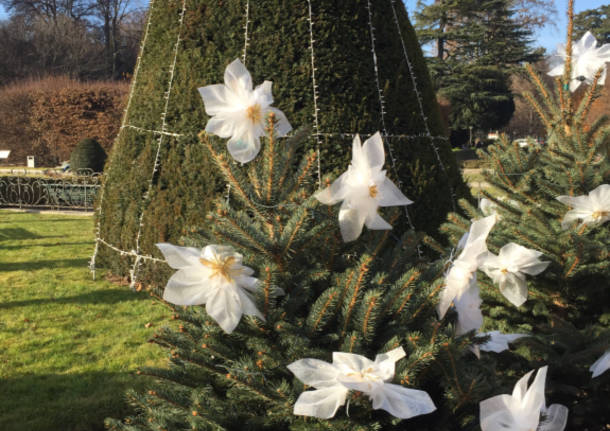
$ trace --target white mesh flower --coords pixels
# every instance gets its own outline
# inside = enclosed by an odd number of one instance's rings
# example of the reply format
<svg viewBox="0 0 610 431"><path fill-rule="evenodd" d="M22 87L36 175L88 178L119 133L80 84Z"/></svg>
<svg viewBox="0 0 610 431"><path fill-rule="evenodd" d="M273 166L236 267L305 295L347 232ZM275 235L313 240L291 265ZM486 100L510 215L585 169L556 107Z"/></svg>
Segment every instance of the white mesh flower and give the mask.
<svg viewBox="0 0 610 431"><path fill-rule="evenodd" d="M161 251L170 267L179 270L169 278L162 299L177 305L196 305L205 304L207 313L214 319L225 332L231 333L238 324L243 314L256 316L264 321L264 316L256 307L250 292L255 292L258 288L258 280L250 276L255 272L250 268L242 265L242 255L233 251L232 247L215 245L208 245L202 250L191 247L180 247L165 243L156 244Z"/></svg>
<svg viewBox="0 0 610 431"><path fill-rule="evenodd" d="M383 143L378 131L362 145L358 134L353 140L352 161L347 170L328 187L316 193L315 197L323 204L330 205L343 201L339 214L339 223L342 236L345 243L359 238L364 224L370 229L384 230L393 228L377 212L378 207L408 205L413 203L386 177L386 171L382 170L385 159Z"/></svg>
<svg viewBox="0 0 610 431"><path fill-rule="evenodd" d="M338 407L344 404L349 390L359 391L370 397L373 409L384 409L397 418L406 419L434 411L436 408L426 391L409 389L399 385L388 383L395 375L395 363L406 355L404 350L400 347L386 353L377 355L374 362L363 356L349 353L333 352L333 363L329 364L323 361L309 358L296 361L287 366L299 380L308 385L313 386L317 390L304 392L300 395L294 407L294 414L310 416L326 419L333 417L336 413Z"/></svg>
<svg viewBox="0 0 610 431"><path fill-rule="evenodd" d="M524 337L528 336L525 334L505 334L498 331L493 331L489 332L485 332L477 334L480 336L489 336L490 338L486 343L479 345L480 350L498 353L509 349L509 344L518 339Z"/></svg>
<svg viewBox="0 0 610 431"><path fill-rule="evenodd" d="M573 44L572 51L572 74L570 82L570 91L574 91L580 86L583 81L590 84L598 70L603 67L604 69L597 85L604 85L606 77L606 70L605 63L610 61L610 44L605 44L599 48L596 48L597 40L588 30L577 43ZM549 70L548 75L553 76L563 76L566 58L566 52L565 45L560 44L557 49L557 53L549 58Z"/></svg>
<svg viewBox="0 0 610 431"><path fill-rule="evenodd" d="M536 377L528 389L527 382L535 370L532 370L519 380L515 386L512 395L498 395L480 402L480 424L482 431L496 431L500 430L511 431L563 431L567 423L568 409L563 405L555 404L546 409L544 392L545 382L548 367L544 366L538 370ZM541 412L545 419L540 421Z"/></svg>
<svg viewBox="0 0 610 431"><path fill-rule="evenodd" d="M287 134L292 128L283 112L270 106L273 102L273 97L271 93L272 81L265 81L253 90L252 76L238 58L227 66L224 75L225 83L206 86L198 89L204 102L206 113L211 117L206 125L205 132L224 138L230 138L227 144L228 151L237 162L246 163L254 159L260 150L260 137L264 135L267 118L270 112L274 113L276 122L275 129L276 135L281 137Z"/></svg>
<svg viewBox="0 0 610 431"><path fill-rule="evenodd" d="M526 275L537 275L546 269L550 262L538 260L542 253L522 246L514 243L508 243L501 248L498 256L490 252L484 253L481 257L481 262L480 269L483 271L498 285L501 292L513 305L518 306L522 305L526 300L528 295Z"/></svg>
<svg viewBox="0 0 610 431"><path fill-rule="evenodd" d="M438 308L439 317L443 318L454 299L459 299L471 284L471 280L475 274L480 262L480 256L487 251L486 240L488 235L496 221L495 214L490 216L477 220L472 223L468 234L464 235L458 244L458 248L462 248L462 252L453 262L445 278L445 287L441 293Z"/></svg>
<svg viewBox="0 0 610 431"><path fill-rule="evenodd" d="M594 363L591 366L589 370L592 372L592 378L597 377L602 374L610 368L610 348Z"/></svg>
<svg viewBox="0 0 610 431"><path fill-rule="evenodd" d="M561 225L563 229L567 229L571 223L577 220L581 220L579 227L586 225L591 226L604 223L610 219L610 185L606 184L602 184L586 195L574 197L570 196L559 196L555 198L564 204L573 207L564 216Z"/></svg>
<svg viewBox="0 0 610 431"><path fill-rule="evenodd" d="M479 289L477 285L476 274L474 274L467 289L458 297L453 301L458 315L456 330L456 335L462 335L470 331L474 330L478 331L483 323L483 316L480 307L482 302Z"/></svg>

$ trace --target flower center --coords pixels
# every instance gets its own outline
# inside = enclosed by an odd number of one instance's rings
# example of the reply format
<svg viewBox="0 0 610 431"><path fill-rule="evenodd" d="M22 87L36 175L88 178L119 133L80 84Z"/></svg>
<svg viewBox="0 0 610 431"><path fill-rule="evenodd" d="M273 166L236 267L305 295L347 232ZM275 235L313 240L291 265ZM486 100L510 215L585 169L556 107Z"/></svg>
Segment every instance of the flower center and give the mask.
<svg viewBox="0 0 610 431"><path fill-rule="evenodd" d="M592 218L595 219L600 219L609 215L610 215L610 211L595 211L594 213L593 211Z"/></svg>
<svg viewBox="0 0 610 431"><path fill-rule="evenodd" d="M503 268L502 270L501 268L501 272L504 274L508 273L508 269L507 268Z"/></svg>
<svg viewBox="0 0 610 431"><path fill-rule="evenodd" d="M378 376L374 374L373 373L373 369L374 368L370 367L366 369L361 371L349 373L346 374L346 376L353 377L359 380L360 381L364 381L377 382L383 380Z"/></svg>
<svg viewBox="0 0 610 431"><path fill-rule="evenodd" d="M231 282L233 281L233 277L239 275L240 271L237 269L232 268L236 261L235 257L231 256L223 260L221 259L213 260L209 260L202 258L199 259L200 263L204 266L211 269L212 273L210 277L220 276L224 277L227 281Z"/></svg>
<svg viewBox="0 0 610 431"><path fill-rule="evenodd" d="M373 185L369 187L369 196L373 198L375 198L378 194L378 190L376 185Z"/></svg>
<svg viewBox="0 0 610 431"><path fill-rule="evenodd" d="M246 115L249 120L253 123L259 123L262 119L262 113L261 106L258 104L254 104L246 109Z"/></svg>

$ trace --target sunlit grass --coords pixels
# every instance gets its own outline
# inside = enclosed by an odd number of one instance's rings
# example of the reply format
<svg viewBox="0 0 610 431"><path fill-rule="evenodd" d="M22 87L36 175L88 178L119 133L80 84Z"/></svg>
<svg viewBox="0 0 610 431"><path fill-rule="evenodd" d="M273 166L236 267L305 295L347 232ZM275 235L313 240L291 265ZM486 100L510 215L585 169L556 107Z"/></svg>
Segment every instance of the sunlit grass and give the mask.
<svg viewBox="0 0 610 431"><path fill-rule="evenodd" d="M152 300L147 294L132 292L128 287L114 285L104 280L92 281L87 265L94 246L92 217L29 214L0 211L0 431L49 431L86 431L103 429L103 419L108 416L121 417L127 410L123 394L127 388L140 386L144 379L133 373L138 367L163 363L161 350L146 342L169 314L166 308Z"/></svg>

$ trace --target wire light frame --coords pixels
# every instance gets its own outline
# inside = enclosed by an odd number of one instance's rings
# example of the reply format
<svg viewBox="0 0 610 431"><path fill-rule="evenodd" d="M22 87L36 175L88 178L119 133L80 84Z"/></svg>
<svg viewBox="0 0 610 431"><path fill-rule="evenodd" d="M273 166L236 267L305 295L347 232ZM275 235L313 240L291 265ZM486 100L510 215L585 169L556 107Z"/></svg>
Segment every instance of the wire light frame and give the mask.
<svg viewBox="0 0 610 431"><path fill-rule="evenodd" d="M158 136L154 162L151 171L146 192L143 196L136 237L136 247L132 250L125 250L108 242L101 237L101 222L103 215L104 186L101 191L97 209L96 239L94 251L89 264L94 280L96 275L96 263L100 246L106 247L122 256L133 258L134 260L130 273L131 280L130 285L133 289L137 285L139 269L143 262L152 262L160 265L167 262L163 259L142 253L140 243L146 207L151 197L155 177L160 165L160 154L166 137L180 138L187 135L167 130L166 118L174 80L174 75L181 39L181 35L186 9L186 0L183 0L179 21L178 35L174 47L173 59L169 67L169 75L167 89L164 95L165 104L161 117L161 130L153 130L139 127L127 123L128 114L137 83L143 56L149 36L152 14L157 0L151 0L149 8L149 17L140 47L140 54L137 59L127 103L123 116L116 143L125 129L135 130L140 133ZM446 136L435 136L431 134L414 70L408 55L395 8L395 0L390 0L394 21L412 82L412 86L418 103L419 112L426 132L417 134L392 134L387 130L385 118L385 102L380 80L371 0L367 0L369 30L371 39L371 52L380 110L380 125L394 173L398 179L400 188L402 184L397 173L396 161L390 139L395 138L410 141L427 139L434 152L440 169L447 176L452 205L455 211L455 195L435 141L448 141ZM311 73L313 105L313 137L316 143L318 187L321 186L320 150L322 137L335 138L353 138L358 134L362 136L372 136L376 131L367 133L362 131L350 132L322 131L320 127L319 116L320 109L318 105L320 96L316 77L315 34L314 15L311 0L306 1L307 20L309 25L309 49L311 57ZM250 18L250 0L246 0L244 8L244 44L242 54L242 63L246 64L252 22ZM415 229L406 207L405 212L410 228ZM227 185L226 199L228 203L230 195L230 186ZM107 178L105 173L104 182Z"/></svg>

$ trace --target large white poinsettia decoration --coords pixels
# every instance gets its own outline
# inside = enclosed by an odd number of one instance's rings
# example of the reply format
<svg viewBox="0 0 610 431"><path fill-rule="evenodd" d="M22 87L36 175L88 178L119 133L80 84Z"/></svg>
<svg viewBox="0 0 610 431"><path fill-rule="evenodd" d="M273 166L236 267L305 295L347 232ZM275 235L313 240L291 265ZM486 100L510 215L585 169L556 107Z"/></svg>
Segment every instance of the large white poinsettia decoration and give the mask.
<svg viewBox="0 0 610 431"><path fill-rule="evenodd" d="M500 430L511 431L563 431L566 425L568 410L564 405L554 404L547 408L544 394L547 366L539 369L533 382L528 389L527 383L534 371L530 371L517 382L511 395L498 395L480 402L480 424L482 431L496 431ZM541 422L541 413L544 417Z"/></svg>
<svg viewBox="0 0 610 431"><path fill-rule="evenodd" d="M500 291L513 305L518 306L522 305L526 300L528 295L526 275L537 275L546 269L550 262L540 260L541 252L535 251L514 243L508 243L501 248L498 255L488 252L482 255L480 269L486 273L499 287Z"/></svg>
<svg viewBox="0 0 610 431"><path fill-rule="evenodd" d="M227 66L224 75L225 83L206 86L198 89L204 102L206 113L211 117L206 125L205 132L224 138L230 138L227 145L228 150L234 159L242 163L246 163L254 159L260 150L260 137L264 135L267 118L270 112L275 115L275 134L280 137L286 135L292 128L283 112L270 106L273 102L273 97L271 91L272 81L265 81L254 89L251 76L240 60L236 59Z"/></svg>
<svg viewBox="0 0 610 431"><path fill-rule="evenodd" d="M587 31L579 41L572 46L572 74L569 87L570 91L574 91L580 86L583 81L590 84L599 69L604 67L604 69L597 85L602 85L605 83L606 73L605 63L610 61L610 44L606 44L596 49L597 41L591 32ZM549 60L549 65L550 69L547 75L554 76L561 76L564 72L566 57L566 49L564 45L560 44L555 55L551 56Z"/></svg>
<svg viewBox="0 0 610 431"><path fill-rule="evenodd" d="M242 255L227 246L209 245L202 249L190 247L180 247L165 243L156 244L161 251L170 267L178 270L169 279L163 295L164 300L177 305L196 305L205 304L207 313L214 319L225 332L231 333L238 324L243 314L257 316L264 321L264 316L256 307L250 293L257 290L258 280L251 276L254 272L251 268L242 265Z"/></svg>
<svg viewBox="0 0 610 431"><path fill-rule="evenodd" d="M562 228L565 229L569 227L571 223L577 220L581 220L579 227L586 225L591 226L604 223L610 219L610 185L606 184L602 184L593 190L587 195L575 196L559 196L555 199L573 208L564 215L562 222Z"/></svg>
<svg viewBox="0 0 610 431"><path fill-rule="evenodd" d="M339 223L342 237L345 242L353 241L358 238L364 225L371 229L385 230L393 228L377 213L378 207L408 205L412 203L386 176L386 171L382 169L385 161L385 156L381 135L377 132L362 144L358 134L353 140L352 159L347 171L334 181L332 185L316 193L315 197L323 204L332 205L342 201L339 216Z"/></svg>
<svg viewBox="0 0 610 431"><path fill-rule="evenodd" d="M592 378L597 377L602 374L610 368L610 348L594 363L593 363L589 369L592 373Z"/></svg>
<svg viewBox="0 0 610 431"><path fill-rule="evenodd" d="M362 392L371 399L373 409L383 409L398 418L405 419L432 412L436 408L427 392L408 388L388 382L394 377L396 362L405 356L404 348L400 347L383 354L377 355L374 362L361 355L333 351L333 364L311 358L301 359L288 365L289 370L306 385L313 386L315 390L302 392L294 406L294 414L299 415L312 416L323 419L333 418L339 407L345 404L349 390Z"/></svg>
<svg viewBox="0 0 610 431"><path fill-rule="evenodd" d="M445 286L440 296L440 300L438 308L439 317L443 318L450 306L452 301L457 298L459 300L463 294L467 291L476 276L476 271L479 265L481 256L487 251L486 240L488 235L496 221L495 214L490 216L477 220L472 223L469 231L461 240L457 248L462 248L460 255L454 260L445 278Z"/></svg>

